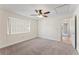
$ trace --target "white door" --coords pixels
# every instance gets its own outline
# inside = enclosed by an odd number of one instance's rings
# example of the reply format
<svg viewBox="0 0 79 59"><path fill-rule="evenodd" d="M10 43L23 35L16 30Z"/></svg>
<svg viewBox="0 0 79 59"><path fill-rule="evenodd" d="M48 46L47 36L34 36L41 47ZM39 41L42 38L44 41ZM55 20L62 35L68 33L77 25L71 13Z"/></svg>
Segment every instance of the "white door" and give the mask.
<svg viewBox="0 0 79 59"><path fill-rule="evenodd" d="M79 16L77 16L77 49L79 53Z"/></svg>
<svg viewBox="0 0 79 59"><path fill-rule="evenodd" d="M70 19L70 32L72 44L75 49L75 16L71 18Z"/></svg>

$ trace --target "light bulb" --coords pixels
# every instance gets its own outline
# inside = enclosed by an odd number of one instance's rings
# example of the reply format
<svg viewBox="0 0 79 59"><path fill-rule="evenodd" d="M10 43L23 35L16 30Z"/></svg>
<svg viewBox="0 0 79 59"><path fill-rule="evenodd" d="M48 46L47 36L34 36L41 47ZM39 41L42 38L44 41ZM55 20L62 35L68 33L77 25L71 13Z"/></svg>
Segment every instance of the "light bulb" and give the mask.
<svg viewBox="0 0 79 59"><path fill-rule="evenodd" d="M44 16L40 15L37 17L41 18Z"/></svg>

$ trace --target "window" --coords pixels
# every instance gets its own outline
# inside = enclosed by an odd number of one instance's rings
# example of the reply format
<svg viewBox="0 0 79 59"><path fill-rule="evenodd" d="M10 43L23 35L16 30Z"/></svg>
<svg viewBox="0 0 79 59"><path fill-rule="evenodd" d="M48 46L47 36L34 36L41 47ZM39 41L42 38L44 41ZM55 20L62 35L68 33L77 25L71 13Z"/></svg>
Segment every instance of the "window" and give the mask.
<svg viewBox="0 0 79 59"><path fill-rule="evenodd" d="M7 29L7 33L10 34L15 34L26 33L30 32L30 21L22 19L15 18L11 17L9 17L8 20L7 25L8 23Z"/></svg>

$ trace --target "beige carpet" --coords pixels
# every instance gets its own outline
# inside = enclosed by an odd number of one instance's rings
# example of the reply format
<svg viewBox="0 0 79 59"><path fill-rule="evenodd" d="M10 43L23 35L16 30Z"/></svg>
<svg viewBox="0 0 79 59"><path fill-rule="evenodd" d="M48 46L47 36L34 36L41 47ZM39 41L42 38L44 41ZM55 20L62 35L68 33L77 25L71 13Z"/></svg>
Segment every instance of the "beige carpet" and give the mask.
<svg viewBox="0 0 79 59"><path fill-rule="evenodd" d="M16 44L12 46L7 47L2 49L0 49L0 54L9 55L68 55L77 54L76 50L72 47L72 45L65 44L65 43L52 40L44 39L40 38L37 38L27 41L22 42L18 44Z"/></svg>

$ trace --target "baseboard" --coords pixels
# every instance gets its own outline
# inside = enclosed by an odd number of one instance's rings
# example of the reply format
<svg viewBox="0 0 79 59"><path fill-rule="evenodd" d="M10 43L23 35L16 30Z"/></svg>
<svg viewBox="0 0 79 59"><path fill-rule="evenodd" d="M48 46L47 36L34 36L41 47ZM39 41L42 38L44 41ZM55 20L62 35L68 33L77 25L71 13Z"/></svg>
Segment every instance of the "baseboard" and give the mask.
<svg viewBox="0 0 79 59"><path fill-rule="evenodd" d="M36 37L33 38L25 40L23 40L16 42L8 44L6 44L0 47L0 49L4 48L17 44L22 42L31 40L35 38L38 38Z"/></svg>

